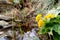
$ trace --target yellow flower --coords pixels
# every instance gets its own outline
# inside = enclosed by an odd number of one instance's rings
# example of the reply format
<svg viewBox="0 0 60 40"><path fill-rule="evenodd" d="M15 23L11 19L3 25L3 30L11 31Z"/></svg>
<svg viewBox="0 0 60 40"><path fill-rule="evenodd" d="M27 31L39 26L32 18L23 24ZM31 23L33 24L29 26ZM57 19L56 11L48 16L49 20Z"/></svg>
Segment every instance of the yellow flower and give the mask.
<svg viewBox="0 0 60 40"><path fill-rule="evenodd" d="M39 27L43 26L44 22L44 21L40 19L38 22L38 27Z"/></svg>
<svg viewBox="0 0 60 40"><path fill-rule="evenodd" d="M36 16L36 21L38 22L42 16L43 15L39 14Z"/></svg>
<svg viewBox="0 0 60 40"><path fill-rule="evenodd" d="M48 15L44 16L45 19L52 18L56 17L53 15L55 14L46 14Z"/></svg>

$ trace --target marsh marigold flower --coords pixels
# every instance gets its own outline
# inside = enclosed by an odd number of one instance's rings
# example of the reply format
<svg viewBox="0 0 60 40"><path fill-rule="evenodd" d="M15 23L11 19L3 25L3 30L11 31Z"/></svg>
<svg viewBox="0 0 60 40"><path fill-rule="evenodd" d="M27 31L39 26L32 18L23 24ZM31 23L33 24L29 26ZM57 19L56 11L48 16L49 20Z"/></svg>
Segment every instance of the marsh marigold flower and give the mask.
<svg viewBox="0 0 60 40"><path fill-rule="evenodd" d="M36 16L36 21L38 22L42 16L43 15L39 14Z"/></svg>
<svg viewBox="0 0 60 40"><path fill-rule="evenodd" d="M44 16L45 19L52 18L56 17L53 15L55 14L46 14L48 15Z"/></svg>
<svg viewBox="0 0 60 40"><path fill-rule="evenodd" d="M38 22L38 27L39 27L43 26L44 22L44 21L40 19Z"/></svg>

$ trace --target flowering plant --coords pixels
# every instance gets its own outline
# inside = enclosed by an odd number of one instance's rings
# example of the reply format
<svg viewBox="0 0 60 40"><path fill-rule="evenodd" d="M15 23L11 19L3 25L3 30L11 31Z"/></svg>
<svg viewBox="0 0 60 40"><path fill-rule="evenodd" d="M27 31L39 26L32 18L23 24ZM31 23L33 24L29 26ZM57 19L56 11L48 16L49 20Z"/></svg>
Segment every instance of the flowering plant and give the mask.
<svg viewBox="0 0 60 40"><path fill-rule="evenodd" d="M38 14L36 17L37 24L39 29L39 33L38 31L39 34L44 34L48 33L48 34L53 36L53 40L60 40L60 15L56 15L58 16L56 18L55 14L48 14L43 17L42 18L41 14ZM39 15L40 15L40 16L39 17ZM37 22L37 20L38 20L38 21Z"/></svg>

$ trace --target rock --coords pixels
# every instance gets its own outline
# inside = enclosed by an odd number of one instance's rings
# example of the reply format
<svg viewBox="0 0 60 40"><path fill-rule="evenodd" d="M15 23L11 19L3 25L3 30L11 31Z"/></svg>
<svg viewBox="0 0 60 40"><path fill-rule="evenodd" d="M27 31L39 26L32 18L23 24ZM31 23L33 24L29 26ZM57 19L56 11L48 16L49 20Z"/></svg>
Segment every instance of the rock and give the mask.
<svg viewBox="0 0 60 40"><path fill-rule="evenodd" d="M19 4L20 2L20 0L13 0L14 3Z"/></svg>
<svg viewBox="0 0 60 40"><path fill-rule="evenodd" d="M52 8L52 9L48 11L48 13L55 14L55 17L57 17L57 16L60 12L60 6L56 7L58 8Z"/></svg>
<svg viewBox="0 0 60 40"><path fill-rule="evenodd" d="M4 21L0 21L0 25L2 26L6 26L10 24Z"/></svg>
<svg viewBox="0 0 60 40"><path fill-rule="evenodd" d="M3 26L3 28L7 28L13 26L11 25L6 25L8 26Z"/></svg>
<svg viewBox="0 0 60 40"><path fill-rule="evenodd" d="M12 0L0 0L0 3L3 3L12 4Z"/></svg>
<svg viewBox="0 0 60 40"><path fill-rule="evenodd" d="M4 15L0 15L0 19L7 20L13 19L12 18Z"/></svg>
<svg viewBox="0 0 60 40"><path fill-rule="evenodd" d="M32 29L31 33L30 31L24 34L23 40L41 40L37 37L35 29Z"/></svg>
<svg viewBox="0 0 60 40"><path fill-rule="evenodd" d="M19 36L15 39L18 40L23 40L23 36L21 35L17 35Z"/></svg>
<svg viewBox="0 0 60 40"><path fill-rule="evenodd" d="M8 40L8 38L6 37L1 37L0 40Z"/></svg>
<svg viewBox="0 0 60 40"><path fill-rule="evenodd" d="M5 33L1 35L0 36L0 40L12 40L12 38L10 36L6 35L4 35Z"/></svg>
<svg viewBox="0 0 60 40"><path fill-rule="evenodd" d="M0 27L1 29L4 28L2 29L10 27L17 25L16 24L12 24L14 25L7 23L9 22L4 21L0 21Z"/></svg>
<svg viewBox="0 0 60 40"><path fill-rule="evenodd" d="M8 30L6 33L7 35L12 37L12 30Z"/></svg>
<svg viewBox="0 0 60 40"><path fill-rule="evenodd" d="M3 30L1 33L0 31L0 35L4 33Z"/></svg>

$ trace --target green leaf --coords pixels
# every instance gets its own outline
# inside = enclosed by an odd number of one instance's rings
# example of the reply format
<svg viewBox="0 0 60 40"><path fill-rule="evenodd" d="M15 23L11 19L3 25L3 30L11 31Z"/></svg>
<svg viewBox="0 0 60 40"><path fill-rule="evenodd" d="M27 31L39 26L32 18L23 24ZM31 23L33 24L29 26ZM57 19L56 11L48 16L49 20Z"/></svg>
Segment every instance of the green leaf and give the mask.
<svg viewBox="0 0 60 40"><path fill-rule="evenodd" d="M53 31L53 39L56 40L60 40L60 36L57 32Z"/></svg>
<svg viewBox="0 0 60 40"><path fill-rule="evenodd" d="M42 27L39 29L39 34L45 34L49 32L50 30L50 28Z"/></svg>
<svg viewBox="0 0 60 40"><path fill-rule="evenodd" d="M50 28L50 31L48 33L51 35L53 35L53 31L52 33L53 29L54 28Z"/></svg>
<svg viewBox="0 0 60 40"><path fill-rule="evenodd" d="M53 30L59 34L60 36L60 23L59 25L55 25L53 28Z"/></svg>
<svg viewBox="0 0 60 40"><path fill-rule="evenodd" d="M39 30L39 34L45 34L46 32L45 27L41 27Z"/></svg>
<svg viewBox="0 0 60 40"><path fill-rule="evenodd" d="M49 22L47 22L47 24L46 22L44 26L46 27L50 27L54 26L53 23Z"/></svg>

